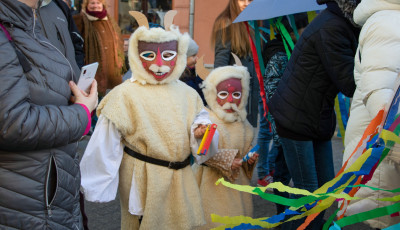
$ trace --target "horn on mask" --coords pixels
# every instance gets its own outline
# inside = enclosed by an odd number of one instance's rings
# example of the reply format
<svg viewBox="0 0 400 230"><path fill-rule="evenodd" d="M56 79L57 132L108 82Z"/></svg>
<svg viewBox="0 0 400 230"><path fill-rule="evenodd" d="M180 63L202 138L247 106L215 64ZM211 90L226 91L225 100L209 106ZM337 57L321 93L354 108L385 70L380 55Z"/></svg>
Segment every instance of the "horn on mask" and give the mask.
<svg viewBox="0 0 400 230"><path fill-rule="evenodd" d="M166 31L169 31L172 24L173 24L173 20L175 16L177 13L177 11L175 10L170 10L165 14L164 19L164 27Z"/></svg>
<svg viewBox="0 0 400 230"><path fill-rule="evenodd" d="M139 25L140 26L144 26L148 29L149 29L149 25L147 17L142 13L137 11L129 11L129 14L134 17Z"/></svg>
<svg viewBox="0 0 400 230"><path fill-rule="evenodd" d="M210 73L211 72L204 67L204 63L203 58L204 60L204 54L202 57L198 59L196 64L195 66L196 70L196 74L203 80L205 80Z"/></svg>
<svg viewBox="0 0 400 230"><path fill-rule="evenodd" d="M242 64L240 60L236 54L232 53L231 53L234 58L236 66L237 65L238 66L242 66Z"/></svg>

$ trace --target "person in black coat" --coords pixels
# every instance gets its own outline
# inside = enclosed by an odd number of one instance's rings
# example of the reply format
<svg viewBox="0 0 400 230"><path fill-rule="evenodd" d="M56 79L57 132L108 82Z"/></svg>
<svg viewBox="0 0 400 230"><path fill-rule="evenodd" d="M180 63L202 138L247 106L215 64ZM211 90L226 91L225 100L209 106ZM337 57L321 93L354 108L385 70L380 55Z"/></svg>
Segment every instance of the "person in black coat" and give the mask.
<svg viewBox="0 0 400 230"><path fill-rule="evenodd" d="M307 27L297 43L276 91L268 103L271 113L274 117L278 135L280 136L286 162L295 187L313 192L334 177L334 172L331 139L334 133L336 125L336 119L334 111L334 100L337 94L341 92L348 97L352 97L355 87L353 72L354 64L354 58L358 43L359 29L352 20L352 12L358 4L357 0L338 0L332 1L318 0L318 4L327 4L327 9L320 13ZM299 220L290 221L282 225L282 229L295 229L304 222L304 218ZM309 229L320 229L322 224L323 212L310 224Z"/></svg>

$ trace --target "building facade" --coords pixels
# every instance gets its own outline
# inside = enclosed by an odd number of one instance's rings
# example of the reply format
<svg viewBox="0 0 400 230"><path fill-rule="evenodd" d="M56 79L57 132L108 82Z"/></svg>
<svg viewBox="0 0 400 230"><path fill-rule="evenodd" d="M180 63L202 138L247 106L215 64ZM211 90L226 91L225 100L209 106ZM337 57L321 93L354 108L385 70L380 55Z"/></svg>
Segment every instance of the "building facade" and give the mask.
<svg viewBox="0 0 400 230"><path fill-rule="evenodd" d="M178 25L182 33L183 32L187 32L192 36L199 46L199 57L205 55L204 63L211 68L214 61L214 49L211 45L211 33L213 24L215 19L218 15L225 8L228 3L228 0L106 0L108 13L117 21L121 29L122 35L127 42L131 34L138 26L136 22L128 12L132 10L141 11L147 15L150 23L154 23L163 25L163 16L165 12L172 9L178 11L178 13L174 19L174 24ZM75 6L79 11L82 0L75 0Z"/></svg>

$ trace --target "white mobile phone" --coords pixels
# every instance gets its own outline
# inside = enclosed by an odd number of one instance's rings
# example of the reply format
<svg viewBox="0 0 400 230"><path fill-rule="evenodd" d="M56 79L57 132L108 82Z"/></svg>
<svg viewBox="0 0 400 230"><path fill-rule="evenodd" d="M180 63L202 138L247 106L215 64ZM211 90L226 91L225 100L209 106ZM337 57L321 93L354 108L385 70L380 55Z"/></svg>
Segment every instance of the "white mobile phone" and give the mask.
<svg viewBox="0 0 400 230"><path fill-rule="evenodd" d="M96 72L99 64L98 62L94 62L94 63L89 64L82 67L80 77L77 86L81 89L88 93L89 93L90 89L90 87L95 77Z"/></svg>

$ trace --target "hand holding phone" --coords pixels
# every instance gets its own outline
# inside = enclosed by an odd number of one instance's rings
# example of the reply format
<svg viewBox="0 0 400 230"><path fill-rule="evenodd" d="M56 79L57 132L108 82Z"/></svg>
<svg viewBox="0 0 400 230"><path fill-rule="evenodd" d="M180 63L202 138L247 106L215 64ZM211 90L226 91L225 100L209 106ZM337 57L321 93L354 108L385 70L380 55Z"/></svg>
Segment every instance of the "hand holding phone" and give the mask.
<svg viewBox="0 0 400 230"><path fill-rule="evenodd" d="M89 93L90 89L90 87L95 77L96 72L99 64L98 62L95 62L88 65L86 65L82 67L80 76L79 80L77 84L78 87L87 93Z"/></svg>

